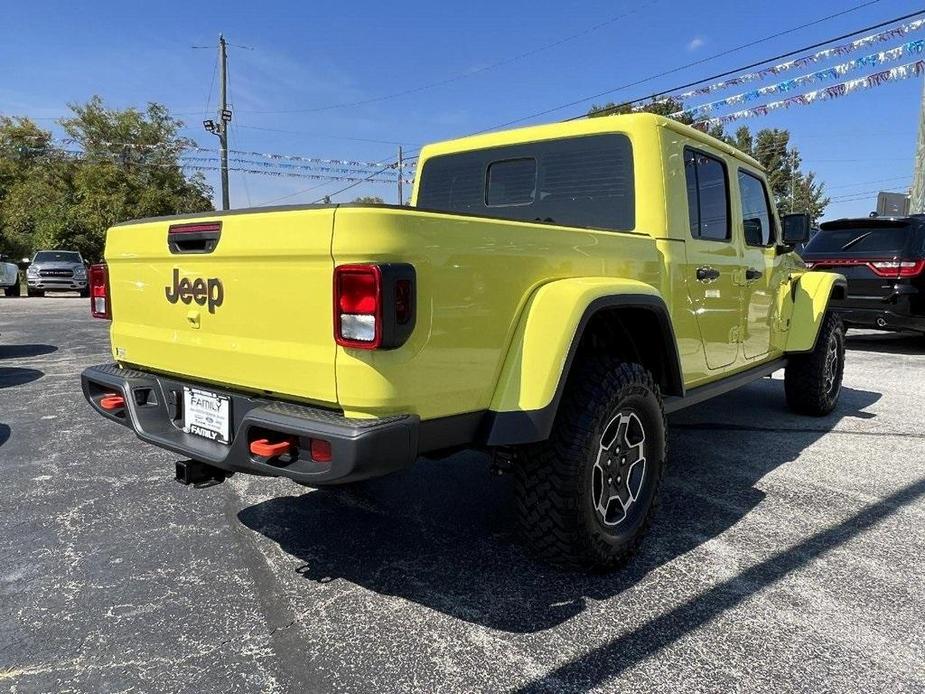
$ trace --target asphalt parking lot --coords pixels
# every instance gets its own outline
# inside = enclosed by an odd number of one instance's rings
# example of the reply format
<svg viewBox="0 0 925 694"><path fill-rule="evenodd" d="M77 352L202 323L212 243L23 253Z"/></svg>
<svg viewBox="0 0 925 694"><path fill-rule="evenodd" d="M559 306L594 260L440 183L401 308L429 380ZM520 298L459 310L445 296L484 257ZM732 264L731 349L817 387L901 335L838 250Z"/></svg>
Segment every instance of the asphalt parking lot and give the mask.
<svg viewBox="0 0 925 694"><path fill-rule="evenodd" d="M16 692L215 691L648 691L925 691L925 339L881 334L851 334L841 407L825 419L806 419L787 412L778 375L671 418L671 463L657 520L641 552L623 571L608 575L578 575L549 569L526 559L513 531L509 479L489 476L486 457L469 452L440 462L421 461L407 471L348 490L310 490L287 481L236 476L223 484L196 491L172 480L175 455L141 444L129 431L95 416L80 396L79 372L108 358L106 323L89 319L86 299L0 299L0 677L0 687Z"/></svg>

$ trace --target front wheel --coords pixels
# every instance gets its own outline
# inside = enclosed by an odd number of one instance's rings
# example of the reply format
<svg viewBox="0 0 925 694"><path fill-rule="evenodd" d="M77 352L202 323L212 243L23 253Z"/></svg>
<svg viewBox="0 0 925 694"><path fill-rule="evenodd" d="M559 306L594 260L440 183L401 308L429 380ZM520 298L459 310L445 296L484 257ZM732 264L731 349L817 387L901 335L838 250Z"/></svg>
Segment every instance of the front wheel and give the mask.
<svg viewBox="0 0 925 694"><path fill-rule="evenodd" d="M790 356L785 372L785 391L788 404L795 412L813 416L824 416L833 411L837 404L840 393L844 369L845 355L845 330L841 320L836 313L828 313L824 319L814 348L811 352Z"/></svg>
<svg viewBox="0 0 925 694"><path fill-rule="evenodd" d="M650 373L638 364L601 357L580 365L571 378L559 407L550 439L519 449L515 465L515 481L521 530L532 552L542 559L564 567L614 568L634 552L648 528L655 505L667 454L666 427L660 392Z"/></svg>
<svg viewBox="0 0 925 694"><path fill-rule="evenodd" d="M29 297L43 297L45 293L44 290L36 289L32 289L30 288L26 290Z"/></svg>

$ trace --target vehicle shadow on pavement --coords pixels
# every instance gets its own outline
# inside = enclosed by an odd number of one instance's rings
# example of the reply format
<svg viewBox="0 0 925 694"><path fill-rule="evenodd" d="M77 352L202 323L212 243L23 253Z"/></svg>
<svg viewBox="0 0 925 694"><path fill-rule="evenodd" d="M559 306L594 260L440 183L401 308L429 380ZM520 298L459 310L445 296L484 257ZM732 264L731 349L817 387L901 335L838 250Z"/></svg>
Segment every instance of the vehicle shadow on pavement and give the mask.
<svg viewBox="0 0 925 694"><path fill-rule="evenodd" d="M7 424L0 423L0 448L10 437L11 433L11 429Z"/></svg>
<svg viewBox="0 0 925 694"><path fill-rule="evenodd" d="M676 642L722 613L739 605L753 595L833 549L843 545L906 506L916 502L925 495L925 477L909 484L888 497L872 503L836 525L811 535L792 547L783 548L763 561L746 569L665 613L653 618L641 626L595 648L581 657L565 664L517 689L518 692L583 691L603 685L656 652Z"/></svg>
<svg viewBox="0 0 925 694"><path fill-rule="evenodd" d="M24 344L22 345L0 345L0 360L6 359L25 358L40 356L52 353L57 351L58 347L54 345L44 344Z"/></svg>
<svg viewBox="0 0 925 694"><path fill-rule="evenodd" d="M14 367L10 368L0 367L0 389L19 386L29 383L44 376L44 372L35 369Z"/></svg>
<svg viewBox="0 0 925 694"><path fill-rule="evenodd" d="M766 497L754 484L776 467L791 462L845 417L864 416L863 409L879 399L881 394L844 388L838 410L827 418L804 418L785 410L781 382L766 379L721 397L722 403L708 403L671 417L670 433L671 458L653 527L636 556L621 570L601 575L560 571L529 559L516 538L510 480L489 478L487 457L468 452L443 461L422 460L409 470L348 488L324 488L296 496L276 498L241 510L237 516L245 526L266 536L302 563L295 570L308 580L323 582L340 578L378 593L402 597L459 619L507 632L530 633L556 627L584 610L587 600L606 600L637 584L653 571L731 528ZM749 428L751 422L763 422L761 427Z"/></svg>
<svg viewBox="0 0 925 694"><path fill-rule="evenodd" d="M854 351L917 355L925 355L925 335L910 333L893 333L885 332L871 333L867 332L863 333L849 332L846 341L846 349Z"/></svg>

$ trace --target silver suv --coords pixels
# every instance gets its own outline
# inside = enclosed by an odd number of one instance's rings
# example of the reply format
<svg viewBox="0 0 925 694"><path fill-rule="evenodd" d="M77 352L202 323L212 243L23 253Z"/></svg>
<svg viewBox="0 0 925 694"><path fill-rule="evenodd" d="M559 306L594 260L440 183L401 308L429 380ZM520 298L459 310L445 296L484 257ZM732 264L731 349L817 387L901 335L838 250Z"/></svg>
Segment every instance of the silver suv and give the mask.
<svg viewBox="0 0 925 694"><path fill-rule="evenodd" d="M43 296L46 291L78 291L84 296L89 296L87 272L87 267L79 252L73 251L54 250L37 252L26 272L28 296Z"/></svg>

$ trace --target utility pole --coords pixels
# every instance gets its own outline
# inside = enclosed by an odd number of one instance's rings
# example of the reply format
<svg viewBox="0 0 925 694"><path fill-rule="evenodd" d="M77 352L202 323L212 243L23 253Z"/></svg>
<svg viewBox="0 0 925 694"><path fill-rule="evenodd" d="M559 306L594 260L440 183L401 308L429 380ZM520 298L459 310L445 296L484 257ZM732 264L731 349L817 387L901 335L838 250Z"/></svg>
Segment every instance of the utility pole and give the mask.
<svg viewBox="0 0 925 694"><path fill-rule="evenodd" d="M796 150L792 150L791 153L791 201L790 212L792 215L795 211L796 193Z"/></svg>
<svg viewBox="0 0 925 694"><path fill-rule="evenodd" d="M923 86L923 94L920 108L918 137L914 168L914 175L910 201L910 214L920 214L925 213L925 86Z"/></svg>
<svg viewBox="0 0 925 694"><path fill-rule="evenodd" d="M220 74L220 91L218 115L217 121L205 120L203 124L206 130L219 138L220 148L220 160L222 199L222 210L230 210L229 195L228 166L228 126L232 119L232 112L227 106L227 59L226 42L222 33L219 37L219 54L218 58Z"/></svg>
<svg viewBox="0 0 925 694"><path fill-rule="evenodd" d="M402 148L399 144L398 149L398 201L400 206L403 205L403 155Z"/></svg>

